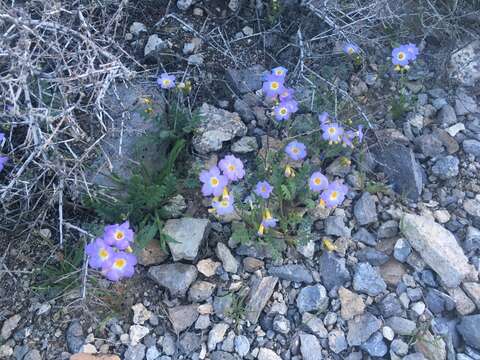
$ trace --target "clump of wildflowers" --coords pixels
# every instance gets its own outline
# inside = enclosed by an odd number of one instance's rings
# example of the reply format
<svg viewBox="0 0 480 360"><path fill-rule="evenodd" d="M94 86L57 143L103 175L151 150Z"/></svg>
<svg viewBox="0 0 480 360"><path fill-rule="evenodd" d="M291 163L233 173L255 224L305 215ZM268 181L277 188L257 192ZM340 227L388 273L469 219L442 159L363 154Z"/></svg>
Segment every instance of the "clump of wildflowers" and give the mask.
<svg viewBox="0 0 480 360"><path fill-rule="evenodd" d="M228 178L225 176L220 174L219 168L215 166L209 170L205 170L200 173L199 179L203 183L202 190L202 195L207 196L213 195L214 196L219 196L222 194L223 190L228 184Z"/></svg>
<svg viewBox="0 0 480 360"><path fill-rule="evenodd" d="M280 94L284 91L284 87L283 85L285 78L272 74L270 74L266 76L265 81L263 84L262 89L266 96L273 98Z"/></svg>
<svg viewBox="0 0 480 360"><path fill-rule="evenodd" d="M277 224L278 220L275 218L273 218L269 210L265 209L263 213L262 220L258 229L257 234L260 236L264 235L266 229L275 227Z"/></svg>
<svg viewBox="0 0 480 360"><path fill-rule="evenodd" d="M157 84L163 89L170 89L175 87L175 77L174 75L170 75L167 73L162 73L158 79L157 80Z"/></svg>
<svg viewBox="0 0 480 360"><path fill-rule="evenodd" d="M419 53L419 48L414 44L411 43L397 47L392 50L392 62L395 66L395 70L399 71L403 71L408 70L410 64L415 61Z"/></svg>
<svg viewBox="0 0 480 360"><path fill-rule="evenodd" d="M320 127L322 131L322 138L327 141L331 144L337 144L342 143L343 146L353 147L354 138L358 138L358 141L360 144L363 140L364 135L363 130L363 126L361 125L358 126L357 131L346 130L339 124L334 122L330 122L329 118L329 114L326 112L322 112L319 116Z"/></svg>
<svg viewBox="0 0 480 360"><path fill-rule="evenodd" d="M279 122L287 120L295 113L298 111L298 102L293 98L294 90L285 86L286 75L288 71L285 67L280 66L271 70L271 73L266 76L263 84L262 89L267 98L271 99L274 103L274 107L273 112L275 120Z"/></svg>
<svg viewBox="0 0 480 360"><path fill-rule="evenodd" d="M286 146L285 151L288 156L293 160L295 160L295 161L304 159L307 155L307 153L306 146L302 143L295 140L291 142Z"/></svg>
<svg viewBox="0 0 480 360"><path fill-rule="evenodd" d="M329 184L327 177L320 172L314 172L311 176L309 180L309 186L310 190L316 192L320 192L328 188Z"/></svg>
<svg viewBox="0 0 480 360"><path fill-rule="evenodd" d="M245 172L243 164L241 160L232 155L228 155L219 162L218 167L222 170L224 175L231 181L236 181L241 179L245 176Z"/></svg>
<svg viewBox="0 0 480 360"><path fill-rule="evenodd" d="M85 251L89 258L89 266L95 269L100 269L103 275L108 279L112 281L116 281L133 276L134 272L134 267L137 262L135 255L131 254L132 250L131 246L134 240L134 233L130 226L128 221L121 224L105 225L103 237L96 239L85 247Z"/></svg>
<svg viewBox="0 0 480 360"><path fill-rule="evenodd" d="M330 208L340 205L343 202L348 191L348 187L337 180L329 184L326 190L321 194L320 201L322 205L325 205Z"/></svg>

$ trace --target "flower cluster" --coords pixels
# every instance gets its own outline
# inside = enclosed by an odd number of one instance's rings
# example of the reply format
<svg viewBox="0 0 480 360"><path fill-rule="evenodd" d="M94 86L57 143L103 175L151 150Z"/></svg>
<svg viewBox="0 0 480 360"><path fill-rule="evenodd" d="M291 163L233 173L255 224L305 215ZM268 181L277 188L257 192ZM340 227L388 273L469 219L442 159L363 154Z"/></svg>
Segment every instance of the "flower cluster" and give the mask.
<svg viewBox="0 0 480 360"><path fill-rule="evenodd" d="M8 157L6 156L1 156L0 154L0 172L2 171L5 165L8 160ZM5 138L5 137L4 133L0 133L0 145L2 144Z"/></svg>
<svg viewBox="0 0 480 360"><path fill-rule="evenodd" d="M102 237L96 239L91 243L87 245L85 249L86 253L89 257L89 265L93 268L100 269L106 278L112 281L116 281L133 276L134 272L134 267L137 262L135 255L133 255L131 246L134 240L134 233L130 226L128 220L120 224L107 225L104 229L104 233Z"/></svg>
<svg viewBox="0 0 480 360"><path fill-rule="evenodd" d="M157 80L157 84L163 89L170 89L175 87L175 82L176 80L174 75L170 75L167 73L162 73L158 79Z"/></svg>
<svg viewBox="0 0 480 360"><path fill-rule="evenodd" d="M325 112L321 114L320 113L319 118L320 125L322 132L322 138L327 141L331 144L337 144L342 143L343 146L353 147L353 142L356 137L360 144L363 140L363 126L361 125L358 126L357 131L346 130L339 124L335 122L330 122L328 113Z"/></svg>
<svg viewBox="0 0 480 360"><path fill-rule="evenodd" d="M358 55L360 53L360 49L359 46L354 43L345 43L342 49L344 53L350 56Z"/></svg>
<svg viewBox="0 0 480 360"><path fill-rule="evenodd" d="M198 177L202 184L202 194L205 196L213 196L211 212L215 212L219 215L226 215L232 213L234 210L234 199L233 195L229 193L228 188L229 183L243 179L245 172L243 164L241 160L232 155L228 155L218 162L218 166L215 166L208 170L203 170Z"/></svg>
<svg viewBox="0 0 480 360"><path fill-rule="evenodd" d="M275 120L280 122L287 120L295 113L298 111L298 102L293 98L294 89L286 87L285 81L288 70L285 68L280 66L273 69L271 71L265 78L262 89L265 95L275 103L274 111L273 109Z"/></svg>
<svg viewBox="0 0 480 360"><path fill-rule="evenodd" d="M412 62L415 61L419 53L419 48L414 44L410 43L405 45L402 45L392 50L392 63L397 66L394 68L398 71L407 70Z"/></svg>

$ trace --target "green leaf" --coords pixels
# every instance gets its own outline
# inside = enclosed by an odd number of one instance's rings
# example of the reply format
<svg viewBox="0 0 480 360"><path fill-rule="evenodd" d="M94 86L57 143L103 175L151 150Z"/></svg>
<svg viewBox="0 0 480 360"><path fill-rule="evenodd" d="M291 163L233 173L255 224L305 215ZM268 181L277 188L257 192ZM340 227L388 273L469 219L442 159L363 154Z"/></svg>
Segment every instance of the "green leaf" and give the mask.
<svg viewBox="0 0 480 360"><path fill-rule="evenodd" d="M153 223L141 228L136 237L136 241L137 246L141 249L145 248L153 238L157 235L158 231L157 223Z"/></svg>

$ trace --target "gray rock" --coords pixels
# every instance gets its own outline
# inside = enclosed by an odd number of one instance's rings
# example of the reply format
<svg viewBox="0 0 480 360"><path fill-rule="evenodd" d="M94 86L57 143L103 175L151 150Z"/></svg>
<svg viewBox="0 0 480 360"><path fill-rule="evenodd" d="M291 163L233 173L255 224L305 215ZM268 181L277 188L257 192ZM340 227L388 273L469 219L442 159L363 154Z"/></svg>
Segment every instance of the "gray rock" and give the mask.
<svg viewBox="0 0 480 360"><path fill-rule="evenodd" d="M188 297L190 301L195 302L201 302L206 300L211 297L215 289L216 285L212 283L205 281L196 281L196 282L192 284L189 290Z"/></svg>
<svg viewBox="0 0 480 360"><path fill-rule="evenodd" d="M296 302L298 310L302 313L311 311L320 313L324 312L328 308L329 300L326 289L322 285L318 284L313 286L307 286L301 289L297 297Z"/></svg>
<svg viewBox="0 0 480 360"><path fill-rule="evenodd" d="M437 176L441 179L447 179L452 178L458 175L459 171L459 160L456 156L448 155L437 160L433 166L432 169L433 174Z"/></svg>
<svg viewBox="0 0 480 360"><path fill-rule="evenodd" d="M306 312L302 314L302 324L308 329L321 339L326 338L327 338L328 334L328 332L322 320L318 317L313 314Z"/></svg>
<svg viewBox="0 0 480 360"><path fill-rule="evenodd" d="M398 222L395 220L389 220L381 224L377 231L377 236L379 239L390 238L396 236L398 232Z"/></svg>
<svg viewBox="0 0 480 360"><path fill-rule="evenodd" d="M192 5L193 4L193 0L177 0L177 6L179 10L185 11L189 9Z"/></svg>
<svg viewBox="0 0 480 360"><path fill-rule="evenodd" d="M442 141L438 137L433 134L426 134L415 139L415 144L421 153L428 157L435 157L444 152L444 150Z"/></svg>
<svg viewBox="0 0 480 360"><path fill-rule="evenodd" d="M167 46L167 45L158 35L154 34L150 35L145 46L144 51L144 57L147 58L156 58L162 50L164 50Z"/></svg>
<svg viewBox="0 0 480 360"><path fill-rule="evenodd" d="M141 344L136 344L138 345L130 346L127 349L127 350L124 355L124 359L127 360L143 360L145 356L146 349L145 345Z"/></svg>
<svg viewBox="0 0 480 360"><path fill-rule="evenodd" d="M395 143L386 145L373 147L372 152L380 171L384 173L389 181L392 185L395 192L410 199L415 202L420 196L424 187L423 178L423 174L420 166L416 160L411 149L403 145Z"/></svg>
<svg viewBox="0 0 480 360"><path fill-rule="evenodd" d="M393 254L395 259L403 263L406 262L408 257L411 253L412 249L409 243L409 242L402 238L401 238L397 240L397 241L394 248L394 252Z"/></svg>
<svg viewBox="0 0 480 360"><path fill-rule="evenodd" d="M73 320L69 325L66 331L66 339L67 347L69 352L74 354L80 352L81 349L85 342L85 339L82 326L78 320Z"/></svg>
<svg viewBox="0 0 480 360"><path fill-rule="evenodd" d="M329 216L325 221L325 233L328 235L332 235L346 237L350 237L351 235L351 230L347 227L345 226L344 221L344 217L340 216Z"/></svg>
<svg viewBox="0 0 480 360"><path fill-rule="evenodd" d="M22 360L42 360L42 357L39 351L40 350L34 349L32 350L31 350L24 356Z"/></svg>
<svg viewBox="0 0 480 360"><path fill-rule="evenodd" d="M448 71L451 77L466 86L474 86L476 81L480 79L480 40L475 40L452 54L450 59Z"/></svg>
<svg viewBox="0 0 480 360"><path fill-rule="evenodd" d="M267 348L261 347L259 350L257 358L259 360L281 360L283 359L272 350Z"/></svg>
<svg viewBox="0 0 480 360"><path fill-rule="evenodd" d="M463 285L465 291L468 295L473 301L479 310L480 308L480 283L476 282L464 282Z"/></svg>
<svg viewBox="0 0 480 360"><path fill-rule="evenodd" d="M350 346L358 346L362 344L367 341L370 336L376 332L381 328L382 324L381 320L380 320L368 312L357 316L353 319L348 321L348 327L347 340Z"/></svg>
<svg viewBox="0 0 480 360"><path fill-rule="evenodd" d="M474 199L466 199L463 204L463 207L468 214L474 217L479 218L480 218L480 196L478 196Z"/></svg>
<svg viewBox="0 0 480 360"><path fill-rule="evenodd" d="M455 106L455 111L457 115L461 116L466 115L472 113L480 113L480 107L477 103L475 99L467 94L463 89L459 88L456 93Z"/></svg>
<svg viewBox="0 0 480 360"><path fill-rule="evenodd" d="M469 264L467 259L452 233L447 230L427 217L409 214L405 214L401 221L400 227L403 234L410 243L413 248L420 254L423 259L441 278L447 287L457 287L463 279L475 273L473 267Z"/></svg>
<svg viewBox="0 0 480 360"><path fill-rule="evenodd" d="M283 280L286 280L298 282L303 282L309 284L313 282L313 278L309 270L303 265L291 264L279 266L269 268L268 271L269 275L278 277Z"/></svg>
<svg viewBox="0 0 480 360"><path fill-rule="evenodd" d="M448 295L436 289L429 289L426 294L425 299L427 306L430 311L435 314L440 314L445 311L451 311L455 309L456 305L454 300Z"/></svg>
<svg viewBox="0 0 480 360"><path fill-rule="evenodd" d="M138 37L142 32L147 32L147 28L146 27L143 23L139 22L133 22L129 29L130 33L134 34L133 35Z"/></svg>
<svg viewBox="0 0 480 360"><path fill-rule="evenodd" d="M212 330L210 330L208 337L208 341L207 345L209 351L215 350L217 344L223 341L225 334L229 327L229 325L225 323L218 323L213 326Z"/></svg>
<svg viewBox="0 0 480 360"><path fill-rule="evenodd" d="M224 296L217 296L214 298L213 307L215 315L222 319L227 315L233 303L233 296L232 294L228 294Z"/></svg>
<svg viewBox="0 0 480 360"><path fill-rule="evenodd" d="M277 314L273 320L273 330L280 333L284 334L288 334L290 331L290 322L285 316L278 314Z"/></svg>
<svg viewBox="0 0 480 360"><path fill-rule="evenodd" d="M235 354L231 354L227 352L223 351L215 351L210 354L210 360L239 360L239 357Z"/></svg>
<svg viewBox="0 0 480 360"><path fill-rule="evenodd" d="M455 124L457 121L457 117L455 111L453 107L447 104L440 109L440 110L437 115L436 122L442 126L445 127Z"/></svg>
<svg viewBox="0 0 480 360"><path fill-rule="evenodd" d="M361 262L367 262L374 266L378 266L383 264L387 262L388 261L390 257L384 253L373 248L367 247L364 248L356 253L357 259Z"/></svg>
<svg viewBox="0 0 480 360"><path fill-rule="evenodd" d="M246 137L243 137L239 140L232 144L231 149L233 153L240 154L244 154L257 151L258 150L258 146L256 138L254 137L244 136Z"/></svg>
<svg viewBox="0 0 480 360"><path fill-rule="evenodd" d="M388 318L394 316L398 316L402 315L403 311L403 309L399 300L396 294L395 293L391 293L387 295L379 302L378 306L381 313L384 318Z"/></svg>
<svg viewBox="0 0 480 360"><path fill-rule="evenodd" d="M409 347L407 343L400 339L396 339L394 340L393 340L390 346L390 348L396 355L403 356L407 354L408 352Z"/></svg>
<svg viewBox="0 0 480 360"><path fill-rule="evenodd" d="M361 345L361 349L367 352L370 356L377 357L382 357L387 354L388 348L383 339L383 336L381 332L376 332L364 343Z"/></svg>
<svg viewBox="0 0 480 360"><path fill-rule="evenodd" d="M319 270L321 278L325 287L330 290L334 287L339 286L343 286L347 282L351 280L350 274L346 266L346 260L338 256L333 252L324 251L319 261Z"/></svg>
<svg viewBox="0 0 480 360"><path fill-rule="evenodd" d="M446 360L447 356L446 351L446 346L445 342L442 338L438 336L433 336L428 330L423 332L421 336L417 339L414 346L415 350L421 353L428 359L442 360Z"/></svg>
<svg viewBox="0 0 480 360"><path fill-rule="evenodd" d="M183 212L187 209L187 205L185 201L185 198L180 194L178 194L170 199L166 205L163 208L169 218L177 218L182 216Z"/></svg>
<svg viewBox="0 0 480 360"><path fill-rule="evenodd" d="M205 330L209 328L211 324L210 318L211 317L207 314L203 315L199 315L195 323L195 329L201 330Z"/></svg>
<svg viewBox="0 0 480 360"><path fill-rule="evenodd" d="M21 317L19 314L15 314L4 321L0 332L1 337L3 340L7 340L11 335L14 329L15 330L16 329L21 319ZM69 326L72 326L73 322L72 324Z"/></svg>
<svg viewBox="0 0 480 360"><path fill-rule="evenodd" d="M194 324L197 319L199 315L197 308L198 306L194 304L190 305L181 305L168 309L169 317L172 324L173 328L176 333L180 333Z"/></svg>
<svg viewBox="0 0 480 360"><path fill-rule="evenodd" d="M417 352L417 353L408 354L407 356L403 357L403 360L427 360L423 354Z"/></svg>
<svg viewBox="0 0 480 360"><path fill-rule="evenodd" d="M235 346L235 350L237 354L241 357L244 357L249 353L250 349L250 342L246 336L242 335L237 335L234 342Z"/></svg>
<svg viewBox="0 0 480 360"><path fill-rule="evenodd" d="M161 342L162 349L165 354L170 356L175 354L177 346L176 343L176 338L171 333L167 332L164 336Z"/></svg>
<svg viewBox="0 0 480 360"><path fill-rule="evenodd" d="M160 358L161 354L159 350L158 350L156 346L150 346L152 347L148 347L146 351L146 360L157 360Z"/></svg>
<svg viewBox="0 0 480 360"><path fill-rule="evenodd" d="M468 226L463 246L466 252L467 251L468 252L478 250L480 249L480 230L472 226Z"/></svg>
<svg viewBox="0 0 480 360"><path fill-rule="evenodd" d="M323 358L321 350L322 349L318 340L314 335L304 333L300 333L300 351L302 355L303 360L322 360Z"/></svg>
<svg viewBox="0 0 480 360"><path fill-rule="evenodd" d="M348 344L343 331L337 329L333 329L328 335L328 342L330 350L337 354L338 354L347 349L348 348Z"/></svg>
<svg viewBox="0 0 480 360"><path fill-rule="evenodd" d="M355 240L363 243L370 246L376 246L377 242L374 236L374 235L369 232L364 228L360 228L353 236L353 240Z"/></svg>
<svg viewBox="0 0 480 360"><path fill-rule="evenodd" d="M193 143L195 150L202 154L206 154L213 151L221 150L223 142L229 141L237 137L246 136L247 128L240 118L237 113L232 113L204 103L200 109L199 113L200 117L200 125L196 130L196 134L193 139Z"/></svg>
<svg viewBox="0 0 480 360"><path fill-rule="evenodd" d="M396 334L404 336L408 336L414 334L416 330L416 322L401 317L395 316L394 316L387 319L386 320L386 325L390 327Z"/></svg>
<svg viewBox="0 0 480 360"><path fill-rule="evenodd" d="M341 305L341 317L345 320L351 320L354 316L358 315L363 314L365 309L365 305L363 300L361 296L345 288L341 287L338 291L338 293Z"/></svg>
<svg viewBox="0 0 480 360"><path fill-rule="evenodd" d="M475 315L464 316L457 328L464 340L466 344L480 350L480 313Z"/></svg>
<svg viewBox="0 0 480 360"><path fill-rule="evenodd" d="M227 69L226 78L234 90L241 94L244 94L250 92L254 92L262 87L265 70L262 65L253 65L252 67L244 69Z"/></svg>
<svg viewBox="0 0 480 360"><path fill-rule="evenodd" d="M480 157L480 141L471 139L469 139L464 141L463 140L462 147L463 145L463 150L468 154L474 155L476 157Z"/></svg>
<svg viewBox="0 0 480 360"><path fill-rule="evenodd" d="M238 262L235 258L230 251L230 250L224 243L218 242L216 248L215 252L218 258L221 260L224 270L231 273L236 273L238 269Z"/></svg>
<svg viewBox="0 0 480 360"><path fill-rule="evenodd" d="M191 54L187 59L188 64L190 65L199 66L203 64L204 63L204 59L202 55L200 54Z"/></svg>
<svg viewBox="0 0 480 360"><path fill-rule="evenodd" d="M354 214L357 221L360 225L366 225L378 221L375 203L373 196L368 192L364 192L360 198L356 201L354 208Z"/></svg>
<svg viewBox="0 0 480 360"><path fill-rule="evenodd" d="M376 296L380 294L385 291L387 286L385 282L375 268L373 268L370 264L366 263L359 263L356 268L353 280L353 287L356 291L367 294L372 296Z"/></svg>
<svg viewBox="0 0 480 360"><path fill-rule="evenodd" d="M236 99L234 103L234 110L239 114L241 118L245 123L249 123L254 120L255 120L255 115L253 111L247 102L241 99Z"/></svg>
<svg viewBox="0 0 480 360"><path fill-rule="evenodd" d="M184 296L190 286L197 278L197 271L196 266L179 263L175 263L173 264L168 264L151 267L148 271L148 276L159 285L168 289L172 297L180 296Z"/></svg>
<svg viewBox="0 0 480 360"><path fill-rule="evenodd" d="M246 317L251 323L257 323L259 317L263 309L272 295L279 278L275 277L269 276L261 279L254 285L250 291L245 309Z"/></svg>
<svg viewBox="0 0 480 360"><path fill-rule="evenodd" d="M204 240L208 235L210 228L210 223L208 219L198 219L186 217L185 218L175 219L171 219L167 221L163 229L163 232L175 240L175 242L168 242L169 247L174 261L178 261L183 259L188 260L195 260L197 256L199 248Z"/></svg>

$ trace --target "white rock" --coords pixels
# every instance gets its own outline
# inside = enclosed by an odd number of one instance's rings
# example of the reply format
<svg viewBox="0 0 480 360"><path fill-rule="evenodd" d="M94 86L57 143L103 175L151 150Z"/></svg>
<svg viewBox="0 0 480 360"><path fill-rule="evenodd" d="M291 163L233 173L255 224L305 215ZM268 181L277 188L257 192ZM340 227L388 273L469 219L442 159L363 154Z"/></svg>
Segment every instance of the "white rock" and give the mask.
<svg viewBox="0 0 480 360"><path fill-rule="evenodd" d="M215 251L217 256L222 262L222 263L224 270L230 273L236 273L238 269L238 263L234 256L232 254L229 248L224 244L220 242L217 243L216 251Z"/></svg>
<svg viewBox="0 0 480 360"><path fill-rule="evenodd" d="M214 351L217 345L217 344L223 341L226 332L229 327L229 325L225 323L217 323L219 324L215 324L211 331L209 332L208 341L208 347L209 351Z"/></svg>
<svg viewBox="0 0 480 360"><path fill-rule="evenodd" d="M197 264L197 270L205 276L210 277L215 275L217 270L221 265L221 263L220 262L216 262L209 258L208 259L204 259L199 261Z"/></svg>
<svg viewBox="0 0 480 360"><path fill-rule="evenodd" d="M468 45L452 54L450 59L449 70L450 76L461 83L466 86L473 86L476 81L480 79L480 40L476 40L468 44Z"/></svg>
<svg viewBox="0 0 480 360"><path fill-rule="evenodd" d="M258 360L282 360L280 356L276 354L273 350L266 348L260 348L257 356Z"/></svg>
<svg viewBox="0 0 480 360"><path fill-rule="evenodd" d="M185 217L178 219L171 219L166 222L164 227L163 232L174 239L176 242L168 242L169 247L174 261L178 261L182 259L193 260L197 257L198 251L203 241L208 235L210 228L210 220Z"/></svg>
<svg viewBox="0 0 480 360"><path fill-rule="evenodd" d="M466 129L464 124L462 123L457 123L445 129L448 134L453 137L458 133L461 131L463 131Z"/></svg>
<svg viewBox="0 0 480 360"><path fill-rule="evenodd" d="M147 32L147 28L146 27L143 23L137 22L133 22L131 26L130 27L130 31L133 35L137 36L142 32Z"/></svg>
<svg viewBox="0 0 480 360"><path fill-rule="evenodd" d="M151 318L152 314L142 303L139 303L132 306L133 313L134 311L133 320L134 324L138 324L143 325L145 321L147 321Z"/></svg>
<svg viewBox="0 0 480 360"><path fill-rule="evenodd" d="M147 43L144 49L144 55L145 57L154 56L157 52L166 48L166 43L160 38L155 33L148 38Z"/></svg>
<svg viewBox="0 0 480 360"><path fill-rule="evenodd" d="M385 339L392 341L394 338L395 334L393 330L393 329L388 326L384 326L382 329L382 333Z"/></svg>
<svg viewBox="0 0 480 360"><path fill-rule="evenodd" d="M139 325L132 325L131 327L130 325L129 336L131 345L137 345L140 341L143 338L151 331L146 327Z"/></svg>

